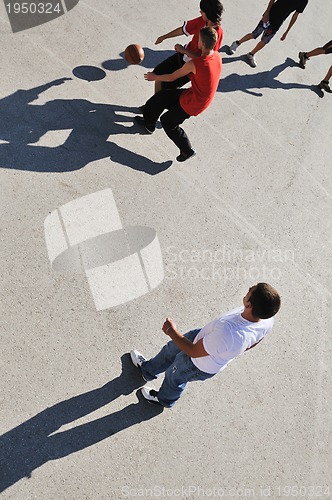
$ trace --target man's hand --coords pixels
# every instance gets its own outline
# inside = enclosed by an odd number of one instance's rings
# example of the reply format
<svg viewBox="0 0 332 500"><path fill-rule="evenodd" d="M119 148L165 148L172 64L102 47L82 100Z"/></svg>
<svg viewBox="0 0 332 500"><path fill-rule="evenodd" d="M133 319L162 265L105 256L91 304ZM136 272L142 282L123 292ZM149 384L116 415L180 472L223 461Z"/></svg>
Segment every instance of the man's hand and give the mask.
<svg viewBox="0 0 332 500"><path fill-rule="evenodd" d="M179 44L175 44L174 48L176 52L183 54L185 54L185 47L184 49L183 45Z"/></svg>
<svg viewBox="0 0 332 500"><path fill-rule="evenodd" d="M163 332L167 335L169 335L169 333L168 333L170 330L177 331L176 329L176 325L172 319L168 318L166 318L166 320L164 323L162 328Z"/></svg>
<svg viewBox="0 0 332 500"><path fill-rule="evenodd" d="M264 24L270 23L269 22L269 13L265 12L263 15L262 20Z"/></svg>
<svg viewBox="0 0 332 500"><path fill-rule="evenodd" d="M156 81L156 76L157 76L156 74L152 72L147 72L149 73L144 74L144 79L148 81Z"/></svg>
<svg viewBox="0 0 332 500"><path fill-rule="evenodd" d="M157 45L161 43L165 40L164 35L160 36L159 36L155 42L156 46Z"/></svg>
<svg viewBox="0 0 332 500"><path fill-rule="evenodd" d="M56 86L61 85L66 81L72 80L72 78L68 77L64 77L53 81L52 83L51 81L52 85Z"/></svg>

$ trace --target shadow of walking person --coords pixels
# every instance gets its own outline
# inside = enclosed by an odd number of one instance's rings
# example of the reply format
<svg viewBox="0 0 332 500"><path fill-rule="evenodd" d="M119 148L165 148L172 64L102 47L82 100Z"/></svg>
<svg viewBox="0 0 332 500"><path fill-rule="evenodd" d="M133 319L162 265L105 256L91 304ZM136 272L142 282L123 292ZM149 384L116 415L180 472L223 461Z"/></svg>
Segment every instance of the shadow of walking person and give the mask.
<svg viewBox="0 0 332 500"><path fill-rule="evenodd" d="M295 82L291 83L284 83L276 78L287 68L292 67L298 67L298 64L290 58L286 58L284 62L274 67L269 70L257 73L241 75L234 73L221 80L218 87L218 91L226 93L238 90L256 97L262 97L264 94L250 89L260 89L264 88L288 90L295 89L312 91L320 97L322 97L319 87L315 85L307 85ZM243 59L240 55L239 57L231 57L223 59L223 64L227 64L236 60Z"/></svg>
<svg viewBox="0 0 332 500"><path fill-rule="evenodd" d="M122 395L127 395L145 383L129 359L129 354L124 354L121 359L122 363L122 372L120 376L101 387L58 403L46 409L20 425L9 431L0 437L0 493L24 477L30 477L33 471L49 461L61 458L93 445L135 424L151 419L162 412L163 408L155 407L144 402L135 404L131 404L121 410L63 432L56 432L63 426L93 412L99 408L103 407Z"/></svg>
<svg viewBox="0 0 332 500"><path fill-rule="evenodd" d="M0 167L5 168L43 172L64 172L77 170L96 160L109 157L113 161L125 166L154 175L165 170L171 165L173 161L158 163L118 145L108 139L111 135L124 134L135 134L139 132L133 123L133 116L127 116L137 112L136 108L107 104L98 104L82 99L58 99L41 104L31 104L43 92L54 86L63 84L68 79L63 78L29 90L20 90L0 100L0 111L2 119L0 125L0 140L6 141L0 145ZM63 144L47 146L37 144L48 132L67 131L69 135Z"/></svg>

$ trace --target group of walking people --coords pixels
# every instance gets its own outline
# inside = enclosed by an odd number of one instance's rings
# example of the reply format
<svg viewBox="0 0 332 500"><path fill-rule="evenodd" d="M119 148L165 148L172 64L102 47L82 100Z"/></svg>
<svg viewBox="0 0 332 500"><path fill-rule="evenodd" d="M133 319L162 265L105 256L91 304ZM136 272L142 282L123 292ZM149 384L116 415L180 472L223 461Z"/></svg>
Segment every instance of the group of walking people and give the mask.
<svg viewBox="0 0 332 500"><path fill-rule="evenodd" d="M166 374L159 390L146 386L141 389L143 397L151 403L163 407L170 408L177 402L188 382L197 381L205 381L226 368L228 364L238 356L260 343L272 329L273 318L280 308L281 299L277 290L267 283L258 283L250 287L243 299L242 306L218 317L202 328L196 328L183 335L172 319L167 318L162 327L163 332L171 339L155 357L148 359L137 350L131 351L131 359L145 381L155 380L162 373ZM143 116L135 116L136 122L149 134L153 134L159 117L166 133L179 149L178 162L184 162L196 155L186 133L180 126L187 119L201 113L210 105L218 87L222 66L219 50L223 39L223 31L221 27L221 18L223 7L219 0L200 0L200 17L186 22L183 25L157 38L155 44L161 44L164 40L184 34L193 37L187 45L175 44L175 53L156 67L153 72L149 72L144 75L146 81L155 81L155 94L141 107ZM242 43L261 37L260 42L246 55L250 66L257 67L255 55L269 43L281 27L286 19L292 14L288 27L280 38L284 41L298 17L306 8L309 0L269 0L267 7L255 29L232 43L228 48L229 54L233 54ZM332 40L322 47L306 52L299 52L299 65L304 69L308 60L316 55L332 53ZM320 89L330 92L329 82L332 66L319 85ZM180 88L190 81L191 87L184 89Z"/></svg>
<svg viewBox="0 0 332 500"><path fill-rule="evenodd" d="M159 116L165 132L180 150L176 161L183 162L197 155L186 133L180 126L185 120L202 113L211 103L218 88L222 67L222 62L219 52L223 39L223 30L221 26L221 19L224 8L220 0L200 0L200 16L189 21L167 33L158 37L155 44L160 44L165 40L182 35L191 36L189 43L185 45L175 44L175 53L171 56L157 65L153 71L144 75L145 80L155 82L155 94L140 108L144 116L135 116L135 122L150 135L155 131L157 121ZM309 0L269 0L267 7L254 30L235 41L227 48L228 54L233 54L243 43L261 36L260 40L252 50L246 54L247 61L253 67L257 67L256 54L268 44L280 29L287 18L292 14L288 25L280 40L285 40L298 18L307 6ZM330 54L332 50L332 40L322 46L307 52L299 52L299 66L304 69L308 60L313 57L322 54ZM332 65L318 86L328 93L332 92L329 83L332 73ZM191 81L191 87L182 89L182 86Z"/></svg>

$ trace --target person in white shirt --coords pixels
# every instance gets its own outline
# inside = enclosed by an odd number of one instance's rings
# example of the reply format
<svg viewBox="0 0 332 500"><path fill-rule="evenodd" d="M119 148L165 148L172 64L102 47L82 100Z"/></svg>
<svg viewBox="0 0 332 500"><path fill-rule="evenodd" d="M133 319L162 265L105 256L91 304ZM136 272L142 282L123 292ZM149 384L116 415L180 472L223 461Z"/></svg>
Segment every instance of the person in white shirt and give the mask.
<svg viewBox="0 0 332 500"><path fill-rule="evenodd" d="M195 329L183 335L178 330L173 320L168 317L164 323L162 329L172 340L166 344L156 356L148 360L138 351L134 350L130 353L133 364L139 368L145 381L156 379L160 373L165 372L165 378L158 392L146 386L141 389L142 394L149 402L169 408L173 406L180 397L187 383L196 380L202 381L212 377L217 373L221 371L234 359L247 350L257 345L272 330L273 322L273 316L278 312L281 302L278 292L270 285L266 283L259 283L250 287L243 300L243 306L219 316L201 329Z"/></svg>

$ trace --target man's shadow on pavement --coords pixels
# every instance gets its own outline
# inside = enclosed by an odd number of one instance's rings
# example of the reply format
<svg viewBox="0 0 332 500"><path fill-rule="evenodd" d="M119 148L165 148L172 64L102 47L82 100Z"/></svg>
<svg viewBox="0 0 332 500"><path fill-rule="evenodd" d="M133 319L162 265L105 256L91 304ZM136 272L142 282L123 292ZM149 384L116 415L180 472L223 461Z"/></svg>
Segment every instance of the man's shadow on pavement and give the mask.
<svg viewBox="0 0 332 500"><path fill-rule="evenodd" d="M172 161L158 163L109 141L109 136L119 134L140 134L139 127L133 123L133 116L138 110L134 108L109 104L96 104L83 99L58 99L41 104L31 104L43 92L54 86L63 84L68 78L62 78L29 90L20 90L0 100L0 113L1 117L0 132L0 143L0 167L6 168L44 172L64 172L77 170L96 160L109 157L113 161L125 166L154 175L165 170L171 165ZM52 131L70 131L69 135L63 144L52 147L35 144L47 133ZM130 127L125 125L131 123Z"/></svg>
<svg viewBox="0 0 332 500"><path fill-rule="evenodd" d="M173 50L153 50L147 47L144 47L144 60L139 64L147 69L152 69L165 59L169 57L176 52ZM106 70L113 71L117 71L122 70L130 66L125 59L124 52L123 52L118 55L120 55L120 59L112 59L104 61L101 65Z"/></svg>
<svg viewBox="0 0 332 500"><path fill-rule="evenodd" d="M62 426L89 414L113 401L121 395L128 395L145 383L140 375L129 359L129 354L121 356L122 366L122 372L120 376L99 388L58 403L51 407L47 408L30 419L0 437L0 493L24 477L30 478L33 471L49 461L59 459L93 445L131 426L155 417L163 411L162 407L153 406L142 400L136 404L131 404L121 410L63 432L56 432Z"/></svg>
<svg viewBox="0 0 332 500"><path fill-rule="evenodd" d="M307 85L299 83L284 83L278 80L277 78L286 68L298 66L296 62L290 58L287 58L284 62L267 71L257 73L241 75L234 73L220 80L220 82L217 90L220 92L231 92L239 90L245 93L258 97L263 97L263 92L257 92L249 89L260 89L265 88L289 90L293 89L310 90L317 94L319 97L323 97L323 93L317 85ZM243 60L244 56L233 57L223 58L223 64L227 64L236 60Z"/></svg>

